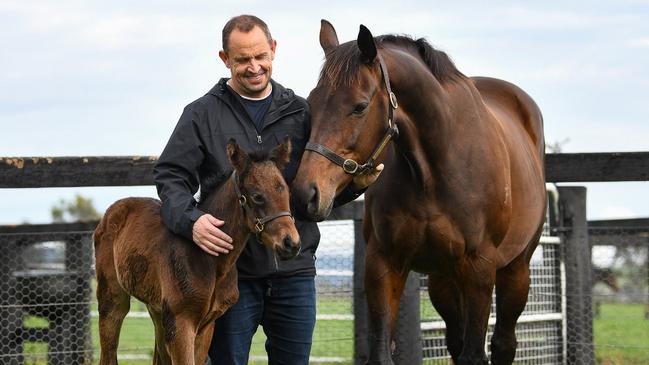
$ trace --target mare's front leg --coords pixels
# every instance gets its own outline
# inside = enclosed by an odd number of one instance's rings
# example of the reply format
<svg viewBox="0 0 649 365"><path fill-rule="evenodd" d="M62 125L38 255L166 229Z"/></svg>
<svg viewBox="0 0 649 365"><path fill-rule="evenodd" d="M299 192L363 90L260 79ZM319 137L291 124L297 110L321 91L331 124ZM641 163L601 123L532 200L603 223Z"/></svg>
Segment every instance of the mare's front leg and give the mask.
<svg viewBox="0 0 649 365"><path fill-rule="evenodd" d="M372 235L368 240L365 265L365 288L367 297L369 321L368 325L369 331L369 358L368 365L390 365L394 364L391 358L391 340L395 325L401 296L404 289L409 270L402 267L398 268L389 260L386 253L380 251L376 240Z"/></svg>
<svg viewBox="0 0 649 365"><path fill-rule="evenodd" d="M465 305L462 301L462 293L456 277L451 272L445 271L430 273L428 279L428 291L431 302L444 321L446 326L445 333L446 345L454 364L457 363L463 347L464 311L463 309Z"/></svg>

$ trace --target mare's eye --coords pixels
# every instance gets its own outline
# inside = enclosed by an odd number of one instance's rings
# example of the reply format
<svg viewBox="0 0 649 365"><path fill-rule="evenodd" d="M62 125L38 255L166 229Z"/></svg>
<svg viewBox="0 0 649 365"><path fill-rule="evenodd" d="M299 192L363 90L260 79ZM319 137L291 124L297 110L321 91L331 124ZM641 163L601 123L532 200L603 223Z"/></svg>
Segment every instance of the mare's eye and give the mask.
<svg viewBox="0 0 649 365"><path fill-rule="evenodd" d="M263 195L258 193L252 193L250 197L253 203L259 205L261 205L265 203L265 199Z"/></svg>
<svg viewBox="0 0 649 365"><path fill-rule="evenodd" d="M354 109L352 113L356 115L360 115L361 114L367 109L368 104L367 102L363 102L358 104L354 107Z"/></svg>

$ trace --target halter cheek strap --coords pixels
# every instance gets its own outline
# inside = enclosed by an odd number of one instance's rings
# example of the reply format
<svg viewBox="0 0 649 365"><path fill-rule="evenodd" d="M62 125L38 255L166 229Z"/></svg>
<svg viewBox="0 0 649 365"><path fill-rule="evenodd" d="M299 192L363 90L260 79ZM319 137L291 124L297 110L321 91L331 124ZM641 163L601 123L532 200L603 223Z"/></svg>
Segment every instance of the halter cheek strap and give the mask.
<svg viewBox="0 0 649 365"><path fill-rule="evenodd" d="M238 182L236 171L233 171L231 176L235 192L239 203L243 208L246 214L249 218L254 220L255 234L258 238L264 229L266 224L278 218L285 216L293 217L291 213L287 211L280 211L265 217L260 218L256 217L247 196L241 193Z"/></svg>
<svg viewBox="0 0 649 365"><path fill-rule="evenodd" d="M356 161L352 159L346 159L325 146L320 144L308 142L305 147L305 150L309 150L317 153L325 157L342 168L345 173L352 175L361 175L367 173L375 167L375 162L382 152L387 146L391 140L397 138L399 133L398 128L393 120L394 112L398 107L397 99L395 95L391 90L388 72L383 59L380 54L376 54L383 77L390 104L388 108L388 126L384 135L377 145L374 150L365 163L361 165Z"/></svg>

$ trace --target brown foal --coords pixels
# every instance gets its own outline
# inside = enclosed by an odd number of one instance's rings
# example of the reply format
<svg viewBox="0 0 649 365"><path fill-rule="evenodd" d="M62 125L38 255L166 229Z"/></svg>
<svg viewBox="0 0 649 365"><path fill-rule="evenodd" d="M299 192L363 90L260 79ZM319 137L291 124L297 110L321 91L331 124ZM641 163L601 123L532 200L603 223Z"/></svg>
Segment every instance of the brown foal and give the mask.
<svg viewBox="0 0 649 365"><path fill-rule="evenodd" d="M280 170L289 162L291 142L287 139L267 155L257 153L247 154L232 140L227 147L227 155L234 171L231 177L199 204L200 209L226 221L223 230L233 238L234 249L228 254L213 256L206 254L194 243L170 232L163 224L160 217L160 201L147 198L129 198L118 201L109 207L94 233L101 351L100 365L116 364L118 340L123 320L129 310L130 296L134 297L145 303L155 326L155 343L154 364L204 364L212 336L215 320L238 300L237 273L235 263L251 233L256 234L259 242L274 249L282 259L294 257L299 252L300 240L289 209L289 192Z"/></svg>

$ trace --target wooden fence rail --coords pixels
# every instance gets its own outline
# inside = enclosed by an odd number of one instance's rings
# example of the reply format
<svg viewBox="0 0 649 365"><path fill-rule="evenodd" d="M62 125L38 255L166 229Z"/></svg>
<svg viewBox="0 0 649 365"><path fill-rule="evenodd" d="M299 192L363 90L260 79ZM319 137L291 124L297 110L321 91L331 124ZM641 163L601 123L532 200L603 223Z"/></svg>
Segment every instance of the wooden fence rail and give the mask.
<svg viewBox="0 0 649 365"><path fill-rule="evenodd" d="M152 185L152 169L157 160L156 156L96 156L92 157L0 157L0 188L84 187L91 186L127 186ZM546 155L546 181L551 182L649 181L649 152L615 152L613 153L567 153Z"/></svg>

